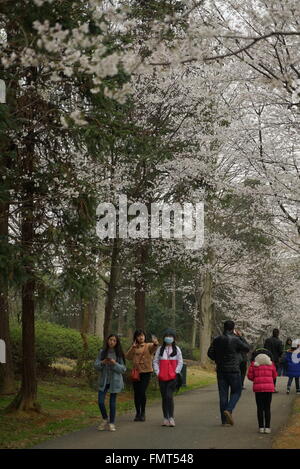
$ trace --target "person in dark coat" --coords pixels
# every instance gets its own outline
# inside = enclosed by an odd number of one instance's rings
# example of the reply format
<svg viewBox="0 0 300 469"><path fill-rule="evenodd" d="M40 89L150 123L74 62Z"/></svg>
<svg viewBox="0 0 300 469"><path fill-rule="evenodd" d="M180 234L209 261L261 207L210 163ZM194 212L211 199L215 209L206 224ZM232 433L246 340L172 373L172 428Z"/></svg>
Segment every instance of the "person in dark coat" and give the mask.
<svg viewBox="0 0 300 469"><path fill-rule="evenodd" d="M292 338L290 337L289 336L286 340L284 347L283 353L279 361L278 377L279 376L285 376L284 361L285 352L286 352L291 349L292 345Z"/></svg>
<svg viewBox="0 0 300 469"><path fill-rule="evenodd" d="M283 352L283 344L281 340L279 338L279 329L275 328L273 331L272 337L266 339L264 346L267 349L272 353L273 359L277 372L278 372L280 361L281 356ZM276 391L276 377L274 380L275 389L275 393L279 391Z"/></svg>
<svg viewBox="0 0 300 469"><path fill-rule="evenodd" d="M240 353L240 367L242 386L242 390L244 390L245 389L244 385L244 381L246 376L248 364L248 353L243 351L243 352ZM242 332L239 329L235 329L235 335L236 335L245 343L247 343Z"/></svg>
<svg viewBox="0 0 300 469"><path fill-rule="evenodd" d="M217 375L220 403L221 422L224 426L227 424L234 425L232 413L241 395L242 389L240 366L240 352L249 352L250 348L246 341L242 341L239 336L234 333L234 322L230 320L224 322L224 330L223 334L215 338L208 350L207 354L210 359L216 362L217 368ZM230 399L228 399L229 389L230 391Z"/></svg>

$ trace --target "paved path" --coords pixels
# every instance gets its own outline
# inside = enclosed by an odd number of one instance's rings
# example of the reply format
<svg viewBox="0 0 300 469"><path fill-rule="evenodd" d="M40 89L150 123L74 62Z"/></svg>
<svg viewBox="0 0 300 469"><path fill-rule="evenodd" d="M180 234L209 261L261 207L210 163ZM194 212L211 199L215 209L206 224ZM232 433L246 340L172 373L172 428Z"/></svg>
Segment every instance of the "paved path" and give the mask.
<svg viewBox="0 0 300 469"><path fill-rule="evenodd" d="M95 426L82 430L39 444L33 448L74 449L204 449L266 449L271 448L273 436L287 421L295 394L294 389L291 395L285 395L287 377L277 378L279 393L273 395L272 406L272 434L258 434L255 399L252 389L252 383L246 380L246 390L244 390L233 415L236 424L232 427L221 427L219 413L217 384L201 389L190 391L176 397L175 402L176 428L161 427L162 418L161 403L155 403L147 408L147 422L133 422L133 412L117 417L117 432L98 432Z"/></svg>

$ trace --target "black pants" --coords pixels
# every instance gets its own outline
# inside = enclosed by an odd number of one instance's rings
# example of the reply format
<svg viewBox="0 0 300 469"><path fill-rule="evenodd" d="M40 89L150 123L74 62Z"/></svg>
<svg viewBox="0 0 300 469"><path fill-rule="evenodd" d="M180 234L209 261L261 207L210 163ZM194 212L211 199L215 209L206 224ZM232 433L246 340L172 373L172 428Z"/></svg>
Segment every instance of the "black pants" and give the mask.
<svg viewBox="0 0 300 469"><path fill-rule="evenodd" d="M242 383L242 387L244 386L244 382L247 370L247 362L245 361L246 362L241 362L240 365L241 379Z"/></svg>
<svg viewBox="0 0 300 469"><path fill-rule="evenodd" d="M163 414L165 419L169 419L174 417L174 402L173 395L176 389L176 379L172 380L166 381L159 381L160 390L162 398L162 406Z"/></svg>
<svg viewBox="0 0 300 469"><path fill-rule="evenodd" d="M288 391L291 387L293 379L295 379L296 391L300 391L299 378L300 377L289 377L287 385L287 387Z"/></svg>
<svg viewBox="0 0 300 469"><path fill-rule="evenodd" d="M136 411L137 415L141 415L145 413L146 401L146 390L149 384L150 379L151 375L151 372L146 372L144 373L140 373L140 381L134 382L133 383L134 395L134 399Z"/></svg>
<svg viewBox="0 0 300 469"><path fill-rule="evenodd" d="M255 395L256 399L257 411L257 416L258 420L259 428L270 428L271 416L271 409L272 393L270 392L256 392Z"/></svg>

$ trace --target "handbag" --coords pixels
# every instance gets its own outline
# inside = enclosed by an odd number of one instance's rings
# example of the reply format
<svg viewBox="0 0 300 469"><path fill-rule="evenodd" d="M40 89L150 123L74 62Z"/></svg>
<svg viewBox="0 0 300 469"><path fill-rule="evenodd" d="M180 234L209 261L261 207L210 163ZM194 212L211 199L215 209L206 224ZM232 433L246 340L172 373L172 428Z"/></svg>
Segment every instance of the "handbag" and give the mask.
<svg viewBox="0 0 300 469"><path fill-rule="evenodd" d="M140 381L140 373L138 368L136 367L135 367L131 370L130 377L132 382L136 382ZM141 358L139 364L141 363L144 353L144 351L141 356Z"/></svg>
<svg viewBox="0 0 300 469"><path fill-rule="evenodd" d="M139 368L133 368L131 371L130 378L131 376L131 381L134 382L140 381L140 373L138 369Z"/></svg>

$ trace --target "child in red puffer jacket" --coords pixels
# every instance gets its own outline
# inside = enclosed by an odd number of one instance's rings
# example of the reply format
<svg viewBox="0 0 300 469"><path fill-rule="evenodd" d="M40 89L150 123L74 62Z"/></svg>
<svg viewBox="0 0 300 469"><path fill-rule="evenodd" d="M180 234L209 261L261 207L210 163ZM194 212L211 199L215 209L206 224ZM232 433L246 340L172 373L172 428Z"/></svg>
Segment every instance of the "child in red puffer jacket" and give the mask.
<svg viewBox="0 0 300 469"><path fill-rule="evenodd" d="M275 391L274 380L277 376L277 372L274 364L269 356L265 354L258 354L252 362L249 368L247 376L249 380L253 381L253 390L255 393L257 408L257 415L260 433L271 433L270 425L271 417L271 407L272 393Z"/></svg>

